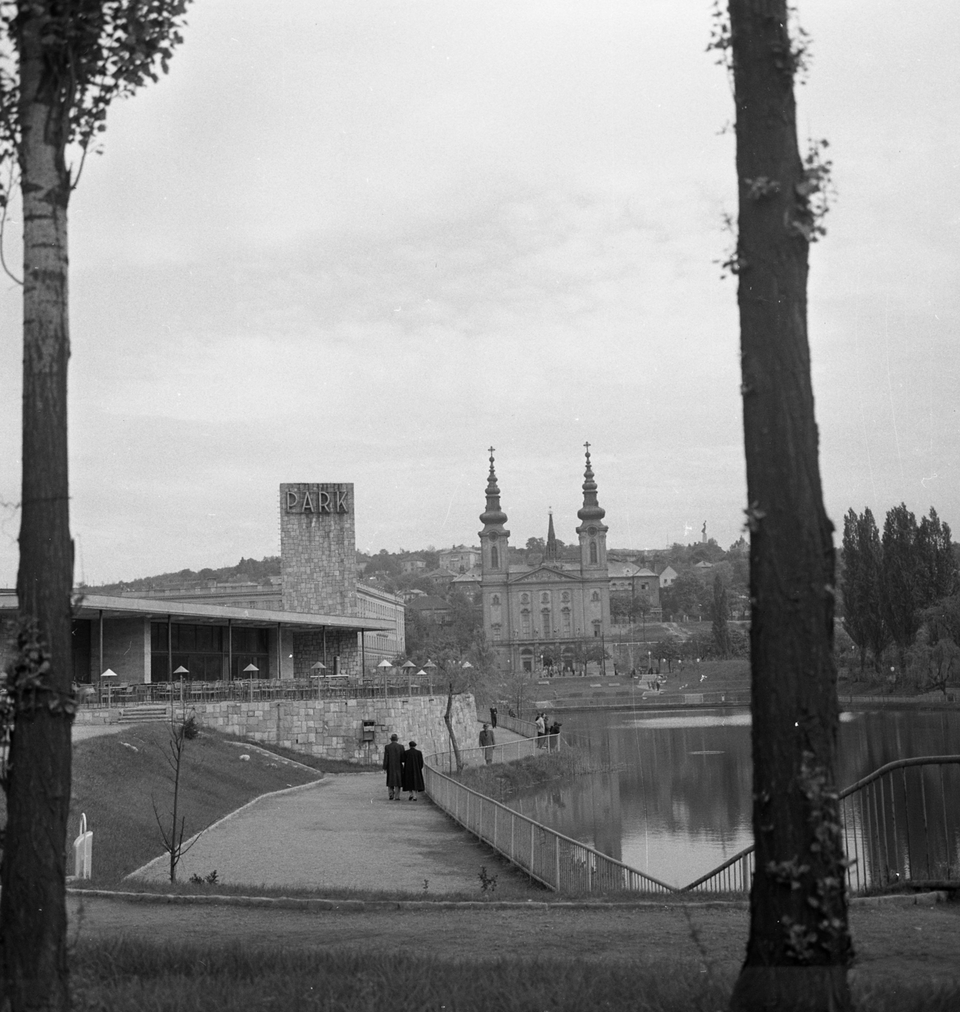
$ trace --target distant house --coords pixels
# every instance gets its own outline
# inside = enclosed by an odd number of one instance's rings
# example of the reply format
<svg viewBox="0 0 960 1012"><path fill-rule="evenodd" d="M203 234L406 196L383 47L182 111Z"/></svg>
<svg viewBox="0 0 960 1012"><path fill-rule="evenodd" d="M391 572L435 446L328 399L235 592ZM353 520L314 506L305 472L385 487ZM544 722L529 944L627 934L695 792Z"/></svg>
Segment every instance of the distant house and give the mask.
<svg viewBox="0 0 960 1012"><path fill-rule="evenodd" d="M673 585L679 575L673 567L668 565L659 571L658 579L660 588L667 588Z"/></svg>
<svg viewBox="0 0 960 1012"><path fill-rule="evenodd" d="M439 590L446 593L452 581L458 574L450 570L441 567L435 570L423 574L425 578L429 580Z"/></svg>
<svg viewBox="0 0 960 1012"><path fill-rule="evenodd" d="M440 625L445 625L450 621L452 612L450 605L444 600L434 595L422 595L411 600L405 605L408 612L417 614L427 621Z"/></svg>
<svg viewBox="0 0 960 1012"><path fill-rule="evenodd" d="M648 601L653 612L660 612L660 585L656 573L648 568L629 563L608 562L609 587L611 596L619 595L634 598L644 598Z"/></svg>
<svg viewBox="0 0 960 1012"><path fill-rule="evenodd" d="M465 573L470 572L479 567L481 559L481 553L479 549L456 544L451 549L441 550L438 554L439 567L457 573Z"/></svg>
<svg viewBox="0 0 960 1012"><path fill-rule="evenodd" d="M402 559L400 565L402 574L416 574L423 573L426 569L426 563L423 559L415 558Z"/></svg>
<svg viewBox="0 0 960 1012"><path fill-rule="evenodd" d="M481 575L478 571L459 574L449 584L451 590L460 592L472 600L481 587Z"/></svg>

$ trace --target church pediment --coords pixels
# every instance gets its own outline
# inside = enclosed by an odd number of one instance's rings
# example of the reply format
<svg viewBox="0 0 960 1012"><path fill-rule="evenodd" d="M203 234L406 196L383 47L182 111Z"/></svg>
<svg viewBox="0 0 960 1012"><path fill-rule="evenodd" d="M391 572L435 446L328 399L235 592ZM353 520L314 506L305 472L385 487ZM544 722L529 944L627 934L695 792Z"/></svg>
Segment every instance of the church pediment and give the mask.
<svg viewBox="0 0 960 1012"><path fill-rule="evenodd" d="M541 566L510 581L512 585L528 583L541 583L560 580L565 581L578 581L579 574L576 575L546 566Z"/></svg>

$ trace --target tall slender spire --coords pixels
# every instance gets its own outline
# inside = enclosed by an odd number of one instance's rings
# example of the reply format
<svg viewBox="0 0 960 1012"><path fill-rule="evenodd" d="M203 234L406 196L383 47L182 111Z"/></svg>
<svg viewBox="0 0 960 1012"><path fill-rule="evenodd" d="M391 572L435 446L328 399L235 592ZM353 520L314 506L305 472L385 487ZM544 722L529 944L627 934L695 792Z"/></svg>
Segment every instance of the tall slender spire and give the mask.
<svg viewBox="0 0 960 1012"><path fill-rule="evenodd" d="M583 486L583 505L577 515L584 525L590 522L598 523L602 521L605 515L605 510L599 506L597 495L597 484L594 479L594 474L591 466L590 449L590 442L584 444L586 450L585 455L586 462Z"/></svg>
<svg viewBox="0 0 960 1012"><path fill-rule="evenodd" d="M506 514L502 511L500 503L500 490L497 484L497 479L494 466L494 447L490 446L489 451L490 455L489 459L490 465L486 493L486 509L479 517L485 528L502 526L508 519Z"/></svg>
<svg viewBox="0 0 960 1012"><path fill-rule="evenodd" d="M552 507L549 512L548 532L545 546L544 563L555 563L559 561L559 551L555 534Z"/></svg>

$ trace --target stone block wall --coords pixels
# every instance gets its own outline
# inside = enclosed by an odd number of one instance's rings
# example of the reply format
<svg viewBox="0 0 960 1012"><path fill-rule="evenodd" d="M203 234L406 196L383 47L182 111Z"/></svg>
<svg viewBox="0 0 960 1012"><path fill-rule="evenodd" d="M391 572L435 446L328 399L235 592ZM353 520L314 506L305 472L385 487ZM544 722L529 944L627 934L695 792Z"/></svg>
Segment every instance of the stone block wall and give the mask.
<svg viewBox="0 0 960 1012"><path fill-rule="evenodd" d="M354 487L352 483L282 483L280 487L280 514L282 597L284 610L324 615L353 616L357 615L355 526L354 517Z"/></svg>
<svg viewBox="0 0 960 1012"><path fill-rule="evenodd" d="M231 734L278 745L315 756L359 763L379 763L391 734L396 733L404 745L414 739L425 754L450 750L449 738L443 718L447 702L445 695L368 699L285 700L240 702L234 701L200 704L194 710L203 725ZM458 744L464 748L476 746L477 718L473 695L463 694L454 697L451 715ZM373 742L363 741L364 721L373 721Z"/></svg>
<svg viewBox="0 0 960 1012"><path fill-rule="evenodd" d="M321 630L306 632L295 632L293 638L293 678L309 678L315 674L311 666L319 659L327 666L327 675L333 675L335 668L335 657L340 656L339 674L352 677L360 676L360 661L358 636L356 632L345 632L335 629L327 629L325 633Z"/></svg>

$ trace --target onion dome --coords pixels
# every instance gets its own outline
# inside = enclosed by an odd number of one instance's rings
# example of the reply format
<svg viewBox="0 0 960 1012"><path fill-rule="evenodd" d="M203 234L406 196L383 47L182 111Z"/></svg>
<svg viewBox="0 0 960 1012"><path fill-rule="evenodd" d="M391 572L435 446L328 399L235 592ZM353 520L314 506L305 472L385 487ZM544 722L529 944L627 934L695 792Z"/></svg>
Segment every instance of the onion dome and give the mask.
<svg viewBox="0 0 960 1012"><path fill-rule="evenodd" d="M590 443L585 443L586 451L586 463L583 486L583 506L577 513L578 518L585 523L592 521L599 523L605 517L605 510L599 506L597 498L597 486L591 466L589 447Z"/></svg>
<svg viewBox="0 0 960 1012"><path fill-rule="evenodd" d="M507 520L507 516L502 510L500 504L500 493L494 468L493 447L490 447L490 466L486 491L486 508L479 518L486 527L503 525Z"/></svg>

